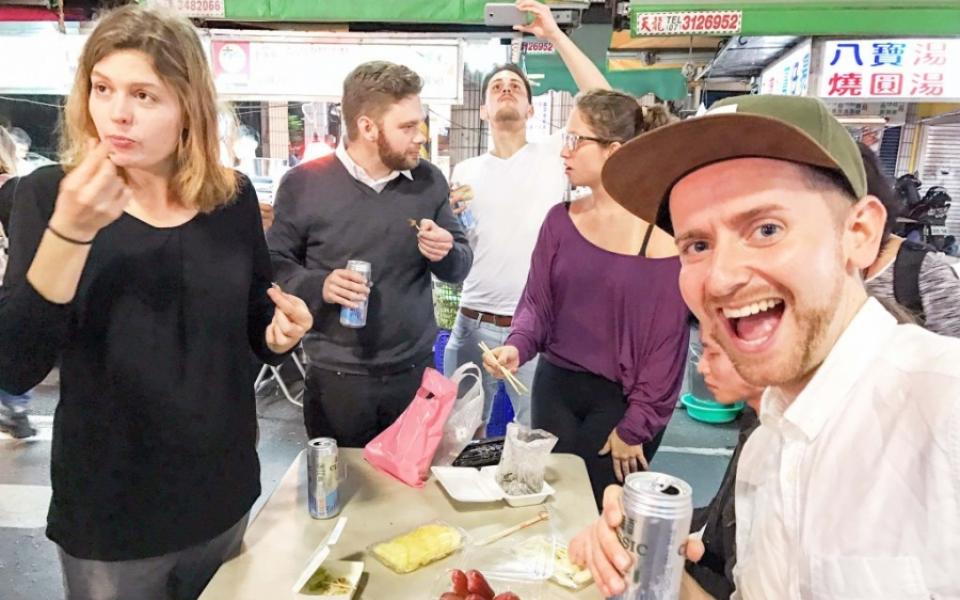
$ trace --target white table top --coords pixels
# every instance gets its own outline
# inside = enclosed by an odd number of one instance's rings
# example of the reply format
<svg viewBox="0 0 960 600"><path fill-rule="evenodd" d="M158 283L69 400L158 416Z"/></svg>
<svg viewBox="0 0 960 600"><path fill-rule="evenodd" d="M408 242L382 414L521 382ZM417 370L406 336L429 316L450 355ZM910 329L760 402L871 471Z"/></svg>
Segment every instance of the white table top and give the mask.
<svg viewBox="0 0 960 600"><path fill-rule="evenodd" d="M545 478L557 491L544 505L513 509L502 502L486 504L462 504L449 498L434 477L421 489L411 488L375 470L362 459L360 449L345 449L339 453L348 470L348 479L341 486L342 516L348 517L348 523L338 543L333 547L329 560L363 560L365 573L353 600L381 600L430 599L438 581L450 568L458 568L455 555L406 575L396 575L365 550L369 545L391 538L430 521L441 520L462 528L470 534L483 536L524 521L548 507L551 512L550 526L567 541L598 516L584 463L575 455L551 454ZM306 469L302 452L290 467L266 504L248 528L241 555L223 565L201 596L199 600L277 600L309 597L292 593L291 588L310 557L337 520L314 520L309 515L306 503ZM575 594L552 583L545 583L537 600L601 598L601 594L593 584Z"/></svg>

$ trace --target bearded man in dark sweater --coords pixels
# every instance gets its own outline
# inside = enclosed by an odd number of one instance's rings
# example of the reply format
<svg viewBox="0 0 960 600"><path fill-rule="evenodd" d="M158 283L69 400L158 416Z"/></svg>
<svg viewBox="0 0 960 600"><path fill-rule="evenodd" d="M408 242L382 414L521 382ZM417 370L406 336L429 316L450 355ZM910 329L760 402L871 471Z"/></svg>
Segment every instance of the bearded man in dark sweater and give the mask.
<svg viewBox="0 0 960 600"><path fill-rule="evenodd" d="M416 394L424 368L432 365L432 347L436 333L431 294L431 275L450 283L462 283L471 268L473 253L448 203L449 187L440 170L421 159L423 109L419 96L423 84L419 76L405 66L379 61L359 65L345 80L342 107L346 138L334 154L298 165L284 176L276 195L275 221L267 236L277 281L283 288L307 301L316 324L303 340L308 362L303 416L309 437L332 436L344 447L362 447L397 418ZM347 328L339 323L341 307L356 307L363 299L368 301L367 322L363 328ZM345 269L348 260L365 260L373 266L370 287L361 275Z"/></svg>

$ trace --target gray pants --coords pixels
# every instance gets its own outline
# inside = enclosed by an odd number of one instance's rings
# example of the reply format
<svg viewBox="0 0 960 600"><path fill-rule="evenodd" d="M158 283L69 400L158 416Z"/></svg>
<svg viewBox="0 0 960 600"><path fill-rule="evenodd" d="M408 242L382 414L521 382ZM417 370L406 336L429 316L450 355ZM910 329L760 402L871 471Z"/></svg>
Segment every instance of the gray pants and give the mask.
<svg viewBox="0 0 960 600"><path fill-rule="evenodd" d="M470 319L459 312L456 317L454 328L444 352L444 374L449 377L460 366L467 362L473 362L481 368L484 392L484 423L488 423L491 417L492 405L499 381L487 373L483 368L482 354L478 344L482 341L492 349L504 345L511 328L497 326L492 324ZM517 396L513 389L507 386L507 393L513 407L516 421L528 427L531 422L531 401L529 396ZM534 357L531 361L520 367L517 374L518 379L531 389L538 358Z"/></svg>
<svg viewBox="0 0 960 600"><path fill-rule="evenodd" d="M58 547L63 572L66 600L196 600L222 563L239 552L248 519L248 514L224 533L210 540L183 550L152 558L121 561L100 561L74 558Z"/></svg>

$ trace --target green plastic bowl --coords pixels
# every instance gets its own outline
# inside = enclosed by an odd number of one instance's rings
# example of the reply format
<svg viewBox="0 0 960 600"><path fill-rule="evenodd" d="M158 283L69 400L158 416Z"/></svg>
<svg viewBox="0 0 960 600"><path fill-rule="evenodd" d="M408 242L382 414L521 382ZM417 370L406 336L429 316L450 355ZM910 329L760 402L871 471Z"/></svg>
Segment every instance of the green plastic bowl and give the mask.
<svg viewBox="0 0 960 600"><path fill-rule="evenodd" d="M738 402L731 405L724 405L711 400L705 400L699 399L688 393L681 396L681 403L685 406L690 417L701 422L718 424L719 423L727 423L733 421L742 410L744 406L745 402Z"/></svg>

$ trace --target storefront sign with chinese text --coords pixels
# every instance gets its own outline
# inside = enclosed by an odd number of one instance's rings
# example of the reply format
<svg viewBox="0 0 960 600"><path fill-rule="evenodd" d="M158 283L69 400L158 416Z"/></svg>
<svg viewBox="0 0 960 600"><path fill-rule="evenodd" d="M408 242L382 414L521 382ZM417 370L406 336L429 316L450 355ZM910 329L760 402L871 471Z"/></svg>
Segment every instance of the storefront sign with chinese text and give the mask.
<svg viewBox="0 0 960 600"><path fill-rule="evenodd" d="M198 18L225 18L225 13L224 4L225 0L150 0L148 4L169 9L185 17Z"/></svg>
<svg viewBox="0 0 960 600"><path fill-rule="evenodd" d="M211 41L211 55L216 87L219 93L230 98L312 98L335 99L342 95L342 83L347 74L360 63L388 57L397 63L406 65L421 75L424 81L421 97L426 101L456 103L462 96L462 59L460 46L456 41L442 40L364 40L360 43L333 38L328 41L285 39L243 39L238 36L217 36Z"/></svg>
<svg viewBox="0 0 960 600"><path fill-rule="evenodd" d="M680 12L645 12L633 11L631 17L632 22L631 31L632 37L655 36L700 35L732 35L740 32L742 25L742 11L702 11Z"/></svg>
<svg viewBox="0 0 960 600"><path fill-rule="evenodd" d="M812 41L808 39L803 41L781 58L763 70L761 77L761 94L803 96L807 96L810 73L811 53Z"/></svg>
<svg viewBox="0 0 960 600"><path fill-rule="evenodd" d="M834 40L823 44L822 65L819 87L819 96L825 98L847 99L855 101L861 99L904 99L935 102L960 99L960 43L960 39L936 39Z"/></svg>
<svg viewBox="0 0 960 600"><path fill-rule="evenodd" d="M536 40L538 41L523 42L522 50L524 54L531 55L539 55L554 54L555 50L553 45L551 42Z"/></svg>
<svg viewBox="0 0 960 600"><path fill-rule="evenodd" d="M905 124L908 102L877 102L873 101L865 102L842 102L828 101L827 105L833 115L840 117L881 117L886 119L888 127Z"/></svg>

